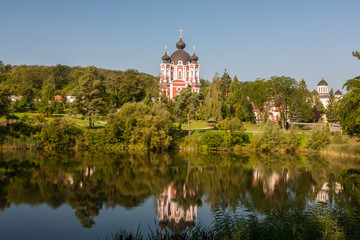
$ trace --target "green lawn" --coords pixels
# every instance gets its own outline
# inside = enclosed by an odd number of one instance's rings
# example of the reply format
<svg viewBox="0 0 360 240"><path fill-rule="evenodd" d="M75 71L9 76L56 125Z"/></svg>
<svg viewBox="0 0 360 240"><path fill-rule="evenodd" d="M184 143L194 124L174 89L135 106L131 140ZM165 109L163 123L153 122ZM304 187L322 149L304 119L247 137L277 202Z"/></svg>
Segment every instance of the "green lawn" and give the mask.
<svg viewBox="0 0 360 240"><path fill-rule="evenodd" d="M53 114L52 117L46 117L45 119L48 121L50 121L55 118L64 118L69 122L73 123L80 127L87 128L89 124L89 120L87 119L70 119L68 114ZM40 113L26 112L21 113L17 112L15 113L11 113L20 118L21 118L25 115L32 118L33 117L36 115L37 115ZM103 121L93 121L95 127L103 127L105 126L105 122ZM0 118L0 125L4 120L5 122L5 117L1 117L3 118Z"/></svg>
<svg viewBox="0 0 360 240"><path fill-rule="evenodd" d="M192 120L190 123L191 130L201 129L208 128L207 122L203 120L197 120L199 121ZM182 123L181 125L181 129L184 130L188 130L188 124L186 123ZM179 123L176 123L174 124L176 128L179 126Z"/></svg>

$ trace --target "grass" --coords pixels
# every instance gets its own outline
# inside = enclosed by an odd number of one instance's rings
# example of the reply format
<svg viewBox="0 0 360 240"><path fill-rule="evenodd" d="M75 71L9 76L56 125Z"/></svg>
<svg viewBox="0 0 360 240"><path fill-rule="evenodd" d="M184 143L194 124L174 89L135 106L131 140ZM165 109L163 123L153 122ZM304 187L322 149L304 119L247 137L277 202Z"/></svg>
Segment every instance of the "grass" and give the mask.
<svg viewBox="0 0 360 240"><path fill-rule="evenodd" d="M260 126L262 126L257 124L244 122L243 123L245 131L250 132L256 132L260 130Z"/></svg>
<svg viewBox="0 0 360 240"><path fill-rule="evenodd" d="M191 130L204 129L208 128L208 124L207 121L201 120L195 121L197 120L193 120L190 122L190 126ZM182 123L181 125L181 129L184 130L188 130L188 126L187 121L186 123ZM175 128L178 128L179 124L180 123L176 123L174 124Z"/></svg>
<svg viewBox="0 0 360 240"><path fill-rule="evenodd" d="M49 122L55 118L65 118L68 122L73 123L81 128L88 128L89 124L89 120L87 119L76 119L68 118L71 116L67 114L53 114L52 117L45 117L45 120ZM21 118L25 115L26 115L31 118L32 118L36 115L39 115L39 113L29 112L14 112L16 113L11 113L20 118ZM106 122L102 121L93 121L95 129L96 128L101 128L105 127ZM3 118L0 118L0 125L3 124L4 126L6 120L5 117L1 117Z"/></svg>
<svg viewBox="0 0 360 240"><path fill-rule="evenodd" d="M338 144L333 143L329 145L324 149L321 152L322 154L327 155L340 155L344 157L355 157L360 158L360 145L359 138L355 137L351 137L347 142Z"/></svg>
<svg viewBox="0 0 360 240"><path fill-rule="evenodd" d="M227 210L222 210L220 204L214 205L214 218L213 223L209 226L205 226L200 223L191 229L188 228L184 231L175 233L170 231L167 227L161 229L157 227L148 234L147 238L145 238L138 232L135 234L129 233L125 230L121 230L118 235L113 235L112 240L128 239L213 239L310 239L359 239L360 233L359 223L360 217L358 209L348 212L331 206L317 205L308 206L303 209L297 209L276 208L276 210L268 211L260 214L251 209L246 212L236 213L234 214Z"/></svg>

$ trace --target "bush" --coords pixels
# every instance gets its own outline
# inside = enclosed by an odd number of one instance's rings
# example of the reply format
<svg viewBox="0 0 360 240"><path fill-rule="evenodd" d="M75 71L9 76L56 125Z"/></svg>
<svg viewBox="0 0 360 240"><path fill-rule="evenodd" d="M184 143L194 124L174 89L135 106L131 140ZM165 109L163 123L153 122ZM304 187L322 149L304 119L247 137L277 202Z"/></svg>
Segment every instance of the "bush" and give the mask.
<svg viewBox="0 0 360 240"><path fill-rule="evenodd" d="M330 139L331 143L340 144L345 143L347 140L345 136L340 132L336 131L338 132L331 132L331 134Z"/></svg>
<svg viewBox="0 0 360 240"><path fill-rule="evenodd" d="M288 152L295 152L298 148L300 145L300 138L295 132L295 126L293 125L291 125L289 132L286 136L285 145L285 150Z"/></svg>
<svg viewBox="0 0 360 240"><path fill-rule="evenodd" d="M324 147L330 143L330 131L328 126L322 125L317 125L308 136L307 141L307 147L314 150L318 150Z"/></svg>
<svg viewBox="0 0 360 240"><path fill-rule="evenodd" d="M219 148L224 141L224 134L219 132L207 131L209 132L204 133L201 139L201 145L205 145L206 146L210 149L215 149Z"/></svg>
<svg viewBox="0 0 360 240"><path fill-rule="evenodd" d="M104 129L89 129L84 131L83 138L83 145L89 148L98 148L96 149L103 148L108 148L115 147L118 143L118 141L115 136Z"/></svg>
<svg viewBox="0 0 360 240"><path fill-rule="evenodd" d="M66 119L54 119L54 120L42 128L41 132L34 136L40 139L45 148L54 149L62 149L67 148L74 147L76 142L76 138L82 134L81 130L73 125L67 123Z"/></svg>
<svg viewBox="0 0 360 240"><path fill-rule="evenodd" d="M173 121L170 114L165 105L161 103L155 104L151 107L142 103L126 103L121 107L117 113L109 115L106 130L114 134L118 140L129 146L131 148L135 149L144 148L156 150L164 150L169 148L172 138L169 134L172 127Z"/></svg>
<svg viewBox="0 0 360 240"><path fill-rule="evenodd" d="M281 130L279 126L275 124L270 121L267 121L261 125L261 133L255 134L252 143L255 148L255 149L263 151L276 151L282 148L285 140Z"/></svg>

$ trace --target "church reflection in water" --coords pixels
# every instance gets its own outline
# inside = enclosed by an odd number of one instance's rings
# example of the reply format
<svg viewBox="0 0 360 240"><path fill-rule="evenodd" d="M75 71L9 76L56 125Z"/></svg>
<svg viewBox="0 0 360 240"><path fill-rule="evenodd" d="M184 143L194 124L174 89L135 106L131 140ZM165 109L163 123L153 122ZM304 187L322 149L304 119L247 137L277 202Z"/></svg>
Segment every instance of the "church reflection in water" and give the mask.
<svg viewBox="0 0 360 240"><path fill-rule="evenodd" d="M197 220L197 205L185 201L190 198L195 196L195 191L192 189L186 189L186 184L179 188L175 187L172 181L157 198L157 218L159 221L159 226L163 229L167 226L173 233L179 233L183 231L189 226L190 231L195 225L194 221ZM182 205L176 201L177 199L181 200L183 204Z"/></svg>

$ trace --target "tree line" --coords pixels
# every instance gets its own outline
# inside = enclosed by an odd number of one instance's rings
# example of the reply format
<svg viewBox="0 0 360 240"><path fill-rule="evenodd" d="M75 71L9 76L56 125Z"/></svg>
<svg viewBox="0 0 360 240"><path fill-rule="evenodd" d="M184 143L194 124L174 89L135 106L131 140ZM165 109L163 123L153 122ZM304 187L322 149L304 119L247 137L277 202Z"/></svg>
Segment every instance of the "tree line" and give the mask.
<svg viewBox="0 0 360 240"><path fill-rule="evenodd" d="M186 89L172 101L161 95L159 87L159 78L131 69L124 71L107 70L94 67L71 67L63 65L49 66L28 66L24 65L16 66L6 65L0 61L0 115L7 115L12 111L36 111L48 116L54 113L67 113L71 115L81 114L89 119L89 125L91 129L94 118L108 118L109 127L125 128L119 132L126 135L126 131L137 131L135 126L147 125L153 131L158 133L154 135L149 132L148 136L161 136L157 141L163 141L167 144L159 148L167 147L170 140L166 138L174 121L184 123L193 120L206 120L212 118L220 122L226 119L235 119L248 122L259 122L268 118L268 111L275 106L280 114L279 122L283 129L287 129L289 121L304 122L318 122L325 112L329 121L340 121L346 132L350 134L355 134L359 132L359 85L360 77L348 80L344 85L348 93L338 102L331 89L328 104L325 109L320 100L316 91L309 90L304 79L297 81L293 78L285 76L273 76L266 79L257 79L253 81L240 81L235 74L232 79L225 69L221 77L217 72L211 81L200 79L201 85L200 94L192 93L190 89ZM120 116L119 112L126 111L130 112L129 119L125 119L122 126L113 122ZM151 146L160 146L143 140L147 134L143 133L140 138L143 144ZM136 141L128 137L118 135L117 140L125 139L128 143ZM75 101L71 103L65 101L67 94L75 97ZM10 105L10 95L22 96ZM168 122L162 123L159 116L167 116ZM54 95L62 96L61 101L55 101ZM139 101L145 105L130 105ZM152 119L143 123L146 116ZM353 52L355 58L358 52ZM136 134L130 136L135 139Z"/></svg>

